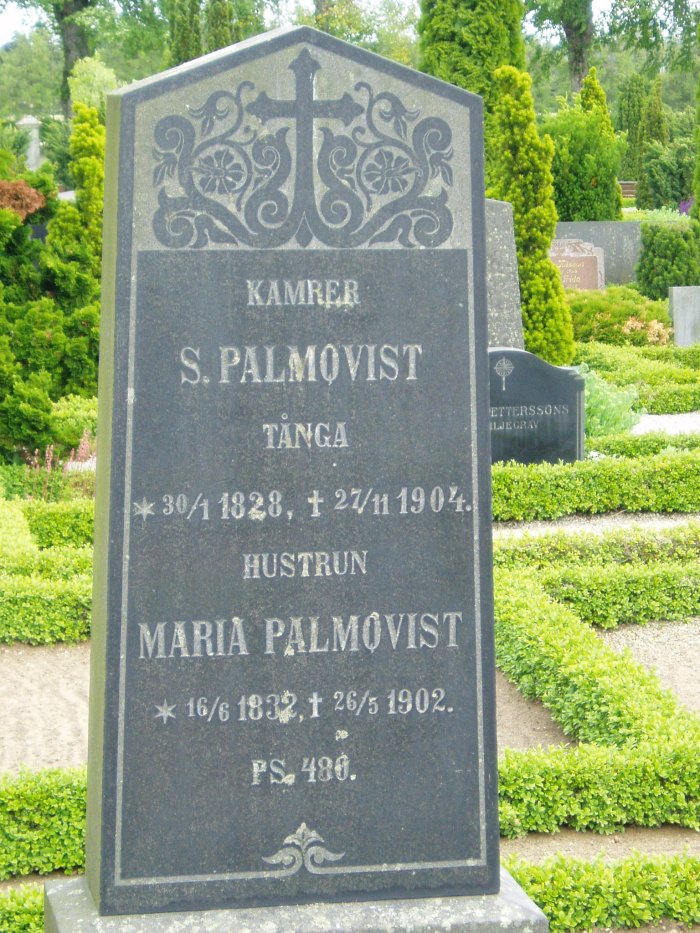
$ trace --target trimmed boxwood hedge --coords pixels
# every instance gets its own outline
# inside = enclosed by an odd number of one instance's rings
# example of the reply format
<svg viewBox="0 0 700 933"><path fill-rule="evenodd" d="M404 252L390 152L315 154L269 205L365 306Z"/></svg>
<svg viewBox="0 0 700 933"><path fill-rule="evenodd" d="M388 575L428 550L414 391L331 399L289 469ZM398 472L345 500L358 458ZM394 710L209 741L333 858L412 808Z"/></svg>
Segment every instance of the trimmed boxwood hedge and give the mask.
<svg viewBox="0 0 700 933"><path fill-rule="evenodd" d="M92 577L87 575L77 575L67 579L48 579L37 576L0 575L0 644L17 641L29 644L50 644L56 642L75 642L86 639L89 634L92 592Z"/></svg>
<svg viewBox="0 0 700 933"><path fill-rule="evenodd" d="M536 568L548 570L555 564L569 566L599 564L643 564L661 561L686 562L700 559L700 523L694 520L666 528L645 528L637 527L617 529L600 534L592 531L572 532L558 531L540 535L525 534L517 537L497 536L494 542L494 566L513 569Z"/></svg>
<svg viewBox="0 0 700 933"><path fill-rule="evenodd" d="M92 544L94 533L94 501L90 499L76 499L65 502L50 503L40 500L28 500L23 502L23 510L31 532L38 547L45 548L65 546L80 547Z"/></svg>
<svg viewBox="0 0 700 933"><path fill-rule="evenodd" d="M593 514L621 510L633 512L700 512L700 449L633 459L606 458L595 461L580 461L570 464L495 464L492 471L493 501L493 518L498 521L527 521L557 518L574 514Z"/></svg>

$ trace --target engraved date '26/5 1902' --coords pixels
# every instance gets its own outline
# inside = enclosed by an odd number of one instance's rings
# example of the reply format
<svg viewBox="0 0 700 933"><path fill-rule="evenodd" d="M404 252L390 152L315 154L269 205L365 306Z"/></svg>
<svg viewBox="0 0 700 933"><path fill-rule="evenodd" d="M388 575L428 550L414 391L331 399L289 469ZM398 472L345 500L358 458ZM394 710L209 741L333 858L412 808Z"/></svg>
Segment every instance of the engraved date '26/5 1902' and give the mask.
<svg viewBox="0 0 700 933"><path fill-rule="evenodd" d="M450 236L453 224L445 186L452 187L452 132L445 120L433 116L418 120L421 111L408 109L395 94L385 91L377 94L365 80L337 99L316 99L313 78L321 66L305 48L288 66L295 74L296 93L293 100L274 100L264 90L251 100L256 87L249 81L241 82L234 93L223 89L212 93L200 108L189 108L191 118L173 114L160 119L155 128L153 185L158 189L158 208L152 221L156 237L165 247L201 247L211 244L245 245L255 248L274 248L292 242L306 248L314 238L329 248L351 248L373 243L391 243L406 247L437 247ZM336 134L328 125L320 125L321 144L317 155L314 150L314 122L341 123L349 132ZM272 129L263 135L247 123L250 116ZM440 193L424 193L433 180L439 178Z"/></svg>

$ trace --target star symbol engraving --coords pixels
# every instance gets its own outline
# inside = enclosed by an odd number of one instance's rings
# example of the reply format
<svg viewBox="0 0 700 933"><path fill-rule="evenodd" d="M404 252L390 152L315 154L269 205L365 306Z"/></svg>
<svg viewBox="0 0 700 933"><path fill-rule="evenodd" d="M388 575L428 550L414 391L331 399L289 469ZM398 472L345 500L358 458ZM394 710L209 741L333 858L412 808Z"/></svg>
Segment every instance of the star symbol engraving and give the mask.
<svg viewBox="0 0 700 933"><path fill-rule="evenodd" d="M155 714L154 718L161 718L164 725L169 718L177 719L172 711L176 708L176 705L169 705L165 699L161 706L155 704L155 708L159 711Z"/></svg>
<svg viewBox="0 0 700 933"><path fill-rule="evenodd" d="M142 502L134 502L133 505L134 516L141 516L145 524L148 516L154 516L154 507L155 503L149 503L144 495Z"/></svg>

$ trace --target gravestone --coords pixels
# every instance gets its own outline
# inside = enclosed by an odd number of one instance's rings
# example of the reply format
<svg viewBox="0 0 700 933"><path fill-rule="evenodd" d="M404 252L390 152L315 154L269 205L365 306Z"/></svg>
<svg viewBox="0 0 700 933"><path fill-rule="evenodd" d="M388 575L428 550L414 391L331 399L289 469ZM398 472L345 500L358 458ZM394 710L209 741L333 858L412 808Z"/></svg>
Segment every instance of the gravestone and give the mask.
<svg viewBox="0 0 700 933"><path fill-rule="evenodd" d="M564 287L585 290L605 288L605 278L604 255L603 250L583 241L570 239L562 240L554 239L549 254L550 258L559 269Z"/></svg>
<svg viewBox="0 0 700 933"><path fill-rule="evenodd" d="M486 254L487 276L488 338L489 346L509 346L524 349L524 341L512 204L486 198Z"/></svg>
<svg viewBox="0 0 700 933"><path fill-rule="evenodd" d="M572 239L592 243L595 247L602 248L605 258L605 284L626 284L636 280L636 269L641 252L641 223L634 221L590 221L588 222L558 222L554 236L558 239Z"/></svg>
<svg viewBox="0 0 700 933"><path fill-rule="evenodd" d="M20 130L26 131L28 135L28 142L26 156L27 167L32 171L37 170L46 159L42 156L40 133L41 122L34 115L26 115L15 123L16 127Z"/></svg>
<svg viewBox="0 0 700 933"><path fill-rule="evenodd" d="M676 345L685 347L700 343L700 287L696 286L669 287L669 311L673 326L673 340Z"/></svg>
<svg viewBox="0 0 700 933"><path fill-rule="evenodd" d="M489 350L491 456L493 462L512 460L523 463L571 461L583 458L585 418L584 403L584 380L574 368L554 366L531 353L509 348L494 348Z"/></svg>
<svg viewBox="0 0 700 933"><path fill-rule="evenodd" d="M108 97L105 264L100 383L100 451L96 521L86 879L47 887L46 928L51 931L278 931L461 930L545 930L546 920L507 876L499 893L491 562L481 100L470 94L304 27L267 34L129 87Z"/></svg>

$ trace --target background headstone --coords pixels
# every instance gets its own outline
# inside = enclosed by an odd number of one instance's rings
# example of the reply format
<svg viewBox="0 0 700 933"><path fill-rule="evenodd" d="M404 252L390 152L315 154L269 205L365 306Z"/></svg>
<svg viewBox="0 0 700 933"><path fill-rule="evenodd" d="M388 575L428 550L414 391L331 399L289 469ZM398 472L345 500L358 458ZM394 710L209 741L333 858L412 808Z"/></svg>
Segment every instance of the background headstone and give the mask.
<svg viewBox="0 0 700 933"><path fill-rule="evenodd" d="M575 288L584 290L593 289L602 289L605 285L605 267L603 250L590 243L572 239L562 240L554 239L549 254L550 258L559 269L561 274L562 283L565 288Z"/></svg>
<svg viewBox="0 0 700 933"><path fill-rule="evenodd" d="M669 287L669 311L673 325L673 340L676 345L685 347L700 343L700 286Z"/></svg>
<svg viewBox="0 0 700 933"><path fill-rule="evenodd" d="M519 283L512 205L508 202L486 199L486 251L487 273L488 337L489 346L509 346L524 349L524 342Z"/></svg>
<svg viewBox="0 0 700 933"><path fill-rule="evenodd" d="M26 156L27 167L32 171L38 169L43 162L46 161L41 152L40 131L41 124L39 120L32 115L27 115L19 120L15 125L18 129L26 131L29 137Z"/></svg>
<svg viewBox="0 0 700 933"><path fill-rule="evenodd" d="M558 222L555 235L557 239L571 239L589 242L602 249L605 257L605 280L607 284L626 284L636 280L636 269L641 251L641 223L634 221L592 221L588 222Z"/></svg>
<svg viewBox="0 0 700 933"><path fill-rule="evenodd" d="M489 352L491 452L493 462L513 460L524 463L574 461L583 457L585 420L584 401L584 380L574 368L553 366L540 358L528 352L506 348L491 348Z"/></svg>

